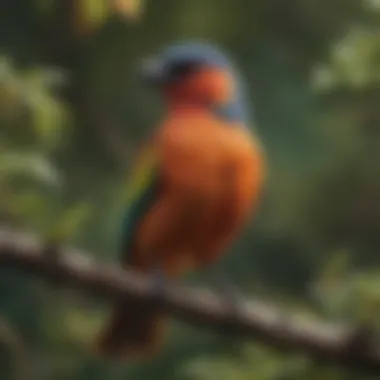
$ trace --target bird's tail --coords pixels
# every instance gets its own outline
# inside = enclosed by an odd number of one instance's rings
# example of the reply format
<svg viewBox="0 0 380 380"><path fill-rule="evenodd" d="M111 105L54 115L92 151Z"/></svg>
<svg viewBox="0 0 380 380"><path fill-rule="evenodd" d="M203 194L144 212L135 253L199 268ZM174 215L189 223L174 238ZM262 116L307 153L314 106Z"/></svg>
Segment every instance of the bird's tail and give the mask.
<svg viewBox="0 0 380 380"><path fill-rule="evenodd" d="M163 323L165 323L165 316L162 311L152 310L152 306L147 305L140 301L131 299L117 304L111 314L110 319L103 330L95 343L95 351L102 356L122 360L128 359L132 357L145 356L153 353L160 348L163 336Z"/></svg>

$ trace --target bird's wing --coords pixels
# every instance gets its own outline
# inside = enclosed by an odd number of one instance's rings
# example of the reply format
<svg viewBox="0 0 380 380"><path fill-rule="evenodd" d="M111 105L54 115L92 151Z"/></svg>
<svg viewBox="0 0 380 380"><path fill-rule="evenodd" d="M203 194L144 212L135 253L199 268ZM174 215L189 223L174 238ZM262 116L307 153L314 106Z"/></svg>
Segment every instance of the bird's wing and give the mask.
<svg viewBox="0 0 380 380"><path fill-rule="evenodd" d="M121 242L122 260L125 264L130 261L132 252L132 246L138 224L141 220L149 211L159 196L159 175L157 157L154 147L149 146L142 152L137 161L136 165L128 182L125 203L126 210L123 219L121 230Z"/></svg>

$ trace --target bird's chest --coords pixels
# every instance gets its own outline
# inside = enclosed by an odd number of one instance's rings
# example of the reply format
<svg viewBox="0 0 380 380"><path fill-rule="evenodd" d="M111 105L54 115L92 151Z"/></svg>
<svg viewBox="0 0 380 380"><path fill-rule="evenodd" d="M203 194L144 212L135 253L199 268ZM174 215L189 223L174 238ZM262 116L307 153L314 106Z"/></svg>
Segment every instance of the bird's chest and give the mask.
<svg viewBox="0 0 380 380"><path fill-rule="evenodd" d="M215 197L217 193L224 190L228 181L228 174L226 170L228 160L228 156L225 141L221 138L219 130L209 125L199 124L200 122L196 120L191 125L180 129L172 130L165 136L168 141L164 159L168 182L176 188L176 191L183 191L196 199L203 198Z"/></svg>

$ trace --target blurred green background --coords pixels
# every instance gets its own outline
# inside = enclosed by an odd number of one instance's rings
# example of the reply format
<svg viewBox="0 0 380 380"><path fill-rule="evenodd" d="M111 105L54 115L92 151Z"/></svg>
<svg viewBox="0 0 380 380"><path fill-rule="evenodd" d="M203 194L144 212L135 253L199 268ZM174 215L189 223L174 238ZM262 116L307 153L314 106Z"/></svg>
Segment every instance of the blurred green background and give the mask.
<svg viewBox="0 0 380 380"><path fill-rule="evenodd" d="M266 297L290 309L339 321L366 321L376 325L380 319L380 284L378 267L380 244L380 0L150 0L145 1L65 0L0 0L0 219L4 224L31 230L44 237L58 231L66 237L67 243L87 250L103 260L116 261L118 228L123 209L122 201L131 158L162 113L160 101L137 81L134 73L140 59L166 44L185 38L203 39L217 44L230 55L240 69L251 96L250 109L267 152L270 173L262 205L256 218L219 264L247 295ZM210 331L173 322L163 352L148 363L114 364L94 358L88 349L108 306L104 301L88 299L71 291L50 287L38 280L2 268L0 276L0 379L35 380L157 380L237 380L364 379L345 370L313 363L303 355L279 354L257 343L234 340ZM201 273L189 278L195 283L206 283Z"/></svg>

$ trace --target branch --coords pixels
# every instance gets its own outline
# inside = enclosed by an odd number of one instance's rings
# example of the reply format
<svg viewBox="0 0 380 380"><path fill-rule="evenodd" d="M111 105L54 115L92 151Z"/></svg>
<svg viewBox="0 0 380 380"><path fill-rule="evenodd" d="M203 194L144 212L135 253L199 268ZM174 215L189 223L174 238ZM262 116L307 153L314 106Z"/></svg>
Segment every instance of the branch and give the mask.
<svg viewBox="0 0 380 380"><path fill-rule="evenodd" d="M59 261L53 261L44 255L43 244L31 235L0 228L0 265L26 271L50 280L65 282L88 293L109 298L125 298L132 297L152 304L157 301L157 307L161 307L175 316L195 325L201 325L247 339L256 339L285 351L301 351L316 359L366 371L380 373L380 348L370 342L369 335L353 327L314 321L300 315L284 315L284 311L271 305L257 301L242 301L242 307L238 315L232 311L224 300L208 290L202 289L194 290L183 286L165 285L162 297L158 297L152 292L153 281L148 277L107 264L96 262L88 256L74 249L62 252Z"/></svg>

